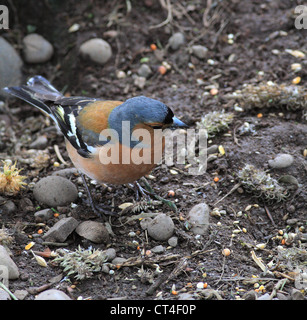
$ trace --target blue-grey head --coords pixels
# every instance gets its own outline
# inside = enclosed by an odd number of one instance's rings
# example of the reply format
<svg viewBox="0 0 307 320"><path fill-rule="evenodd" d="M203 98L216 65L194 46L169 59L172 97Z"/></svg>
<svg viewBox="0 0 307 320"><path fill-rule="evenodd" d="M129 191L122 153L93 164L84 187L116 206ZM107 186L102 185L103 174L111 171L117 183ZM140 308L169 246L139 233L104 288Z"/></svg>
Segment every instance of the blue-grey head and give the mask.
<svg viewBox="0 0 307 320"><path fill-rule="evenodd" d="M110 127L116 129L120 129L122 121L129 121L131 130L138 124L144 124L154 129L160 129L171 128L173 129L181 127L188 127L187 125L174 116L174 114L172 110L160 101L143 96L139 96L127 100L122 104L115 108L114 108L109 117L109 123Z"/></svg>

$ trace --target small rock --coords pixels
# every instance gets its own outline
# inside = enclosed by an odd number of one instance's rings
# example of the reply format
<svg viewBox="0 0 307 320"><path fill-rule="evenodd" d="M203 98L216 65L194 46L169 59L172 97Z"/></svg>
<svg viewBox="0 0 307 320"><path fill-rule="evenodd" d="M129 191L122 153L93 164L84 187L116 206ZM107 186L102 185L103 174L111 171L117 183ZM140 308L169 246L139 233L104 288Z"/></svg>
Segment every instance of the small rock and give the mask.
<svg viewBox="0 0 307 320"><path fill-rule="evenodd" d="M11 300L10 294L6 291L0 288L0 301L3 300Z"/></svg>
<svg viewBox="0 0 307 320"><path fill-rule="evenodd" d="M145 218L144 218L140 221L140 225L143 230L146 230L152 219L148 217Z"/></svg>
<svg viewBox="0 0 307 320"><path fill-rule="evenodd" d="M28 294L29 294L27 290L16 290L14 293L14 294L18 300L24 300Z"/></svg>
<svg viewBox="0 0 307 320"><path fill-rule="evenodd" d="M110 249L105 250L105 253L107 257L107 261L109 261L109 262L113 260L114 258L115 260L116 254L116 250L112 248L108 248Z"/></svg>
<svg viewBox="0 0 307 320"><path fill-rule="evenodd" d="M48 241L63 242L67 239L67 238L73 231L78 226L79 222L75 219L72 217L68 217L60 220L53 226L49 229L47 233L42 238Z"/></svg>
<svg viewBox="0 0 307 320"><path fill-rule="evenodd" d="M157 253L162 253L166 250L164 246L160 245L156 246L151 249L152 252Z"/></svg>
<svg viewBox="0 0 307 320"><path fill-rule="evenodd" d="M38 211L34 213L35 221L38 222L45 222L49 220L53 215L53 211L50 209L45 209Z"/></svg>
<svg viewBox="0 0 307 320"><path fill-rule="evenodd" d="M89 240L95 243L108 243L109 241L109 234L106 228L103 223L98 222L94 221L85 221L81 223L80 223L76 229L76 233L80 235L80 236Z"/></svg>
<svg viewBox="0 0 307 320"><path fill-rule="evenodd" d="M9 200L5 202L1 207L1 208L3 212L4 213L9 215L14 213L15 211L16 213L17 208L15 204L12 200Z"/></svg>
<svg viewBox="0 0 307 320"><path fill-rule="evenodd" d="M174 225L173 221L170 217L165 214L161 213L162 214L159 214L153 219L149 222L147 230L148 230L148 235L152 238L159 241L163 241L169 239L173 234L175 228Z"/></svg>
<svg viewBox="0 0 307 320"><path fill-rule="evenodd" d="M291 218L293 219L287 219L287 221L286 221L288 225L293 225L297 224L297 223L299 220L295 218Z"/></svg>
<svg viewBox="0 0 307 320"><path fill-rule="evenodd" d="M180 46L182 46L184 44L185 40L184 36L181 32L177 32L170 37L168 41L170 47L174 50L178 50Z"/></svg>
<svg viewBox="0 0 307 320"><path fill-rule="evenodd" d="M199 45L193 45L192 47L192 51L195 56L200 59L205 59L207 55L208 51L208 50L205 46Z"/></svg>
<svg viewBox="0 0 307 320"><path fill-rule="evenodd" d="M35 140L31 143L29 147L32 149L45 149L47 147L48 141L47 137L42 135L43 136L40 136Z"/></svg>
<svg viewBox="0 0 307 320"><path fill-rule="evenodd" d="M21 70L22 66L22 61L20 57L14 47L2 37L0 37L0 75L1 73L0 82L0 88L8 86L16 86L20 84L22 74ZM1 91L0 94L2 96L6 95Z"/></svg>
<svg viewBox="0 0 307 320"><path fill-rule="evenodd" d="M54 289L50 289L45 291L44 291L38 294L35 298L35 300L71 300L71 299L68 295L63 292L59 290Z"/></svg>
<svg viewBox="0 0 307 320"><path fill-rule="evenodd" d="M218 145L211 145L211 146L207 148L207 154L211 154L218 153Z"/></svg>
<svg viewBox="0 0 307 320"><path fill-rule="evenodd" d="M292 300L305 300L304 295L300 290L293 288L291 292L291 296Z"/></svg>
<svg viewBox="0 0 307 320"><path fill-rule="evenodd" d="M268 293L266 293L261 296L256 299L258 300L270 300L270 294Z"/></svg>
<svg viewBox="0 0 307 320"><path fill-rule="evenodd" d="M39 202L47 205L51 207L62 206L67 205L75 201L78 197L78 192L76 186L69 180L59 176L49 176L42 179L37 183L35 185L33 192L35 199Z"/></svg>
<svg viewBox="0 0 307 320"><path fill-rule="evenodd" d="M127 261L127 259L125 258L119 257L117 257L113 259L111 263L115 265L120 265Z"/></svg>
<svg viewBox="0 0 307 320"><path fill-rule="evenodd" d="M0 245L0 268L1 266L0 272L1 270L0 279L5 277L5 271L9 272L8 273L8 279L17 279L19 276L19 271L17 266L13 260L11 258L4 246Z"/></svg>
<svg viewBox="0 0 307 320"><path fill-rule="evenodd" d="M143 89L146 83L146 78L144 78L146 77L136 76L134 80L134 85L138 87L139 89Z"/></svg>
<svg viewBox="0 0 307 320"><path fill-rule="evenodd" d="M148 78L151 73L152 73L151 69L147 64L143 64L139 67L138 72L139 76L146 78Z"/></svg>
<svg viewBox="0 0 307 320"><path fill-rule="evenodd" d="M271 168L279 169L281 168L285 168L291 166L294 160L293 156L289 154L278 154L273 160L269 160L268 163Z"/></svg>
<svg viewBox="0 0 307 320"><path fill-rule="evenodd" d="M52 45L45 38L38 34L34 33L33 33L24 37L23 41L24 49L23 47L24 58L27 63L43 63L49 61L53 54L54 50Z"/></svg>
<svg viewBox="0 0 307 320"><path fill-rule="evenodd" d="M103 65L110 59L112 55L112 51L111 47L108 42L102 39L98 38L94 38L87 41L83 43L80 47L80 53L82 57L87 58L87 57L94 62L99 63L97 64Z"/></svg>
<svg viewBox="0 0 307 320"><path fill-rule="evenodd" d="M168 244L173 247L176 247L178 243L178 237L174 236L168 239Z"/></svg>
<svg viewBox="0 0 307 320"><path fill-rule="evenodd" d="M253 290L249 290L251 291L246 292L242 297L243 300L257 300L257 293Z"/></svg>
<svg viewBox="0 0 307 320"><path fill-rule="evenodd" d="M64 178L69 178L79 173L78 169L74 168L66 168L64 169L63 169L56 171L52 173L52 176L60 176Z"/></svg>
<svg viewBox="0 0 307 320"><path fill-rule="evenodd" d="M180 293L178 296L178 300L195 300L195 298L194 298L192 293L186 292L182 292L184 293Z"/></svg>
<svg viewBox="0 0 307 320"><path fill-rule="evenodd" d="M188 214L188 218L187 218L191 225L191 231L195 234L201 235L205 234L208 229L209 225L209 208L206 203L201 203L196 205L192 208Z"/></svg>

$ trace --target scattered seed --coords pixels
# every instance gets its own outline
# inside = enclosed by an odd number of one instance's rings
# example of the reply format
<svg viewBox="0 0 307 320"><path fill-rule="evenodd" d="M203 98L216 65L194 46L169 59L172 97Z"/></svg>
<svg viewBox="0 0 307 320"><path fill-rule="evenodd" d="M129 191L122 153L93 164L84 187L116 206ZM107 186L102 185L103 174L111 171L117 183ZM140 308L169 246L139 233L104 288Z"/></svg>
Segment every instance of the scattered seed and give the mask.
<svg viewBox="0 0 307 320"><path fill-rule="evenodd" d="M285 51L293 56L297 58L304 58L305 56L305 55L302 51L296 50L286 49Z"/></svg>
<svg viewBox="0 0 307 320"><path fill-rule="evenodd" d="M162 75L164 75L167 71L167 69L163 66L162 65L158 67L158 72Z"/></svg>
<svg viewBox="0 0 307 320"><path fill-rule="evenodd" d="M35 241L34 243L33 241L29 243L25 246L25 250L29 250L35 245Z"/></svg>
<svg viewBox="0 0 307 320"><path fill-rule="evenodd" d="M243 227L242 230L244 233L247 233L247 229Z"/></svg>
<svg viewBox="0 0 307 320"><path fill-rule="evenodd" d="M218 89L217 88L213 88L210 90L210 94L213 95L213 96L218 94Z"/></svg>
<svg viewBox="0 0 307 320"><path fill-rule="evenodd" d="M158 48L157 47L154 43L150 45L150 49L153 51L154 51Z"/></svg>
<svg viewBox="0 0 307 320"><path fill-rule="evenodd" d="M169 198L170 197L174 197L175 196L175 192L173 190L169 190L168 193Z"/></svg>
<svg viewBox="0 0 307 320"><path fill-rule="evenodd" d="M223 249L222 254L225 256L229 256L231 252L228 248L224 248L226 249Z"/></svg>
<svg viewBox="0 0 307 320"><path fill-rule="evenodd" d="M176 170L170 169L170 173L174 175L177 175L178 173Z"/></svg>
<svg viewBox="0 0 307 320"><path fill-rule="evenodd" d="M261 244L257 244L256 247L258 249L263 249L267 246L266 245L265 243L259 243Z"/></svg>
<svg viewBox="0 0 307 320"><path fill-rule="evenodd" d="M225 150L223 146L221 145L219 145L218 148L218 150L221 155L225 155Z"/></svg>
<svg viewBox="0 0 307 320"><path fill-rule="evenodd" d="M37 232L38 234L42 234L43 233L43 229L39 229Z"/></svg>
<svg viewBox="0 0 307 320"><path fill-rule="evenodd" d="M263 116L263 114L262 113L258 113L257 116L257 118L262 118Z"/></svg>
<svg viewBox="0 0 307 320"><path fill-rule="evenodd" d="M293 79L292 82L294 84L299 84L301 81L301 77L297 77Z"/></svg>
<svg viewBox="0 0 307 320"><path fill-rule="evenodd" d="M214 182L218 182L219 181L219 177L214 177Z"/></svg>
<svg viewBox="0 0 307 320"><path fill-rule="evenodd" d="M303 154L304 157L307 157L307 149L304 149Z"/></svg>

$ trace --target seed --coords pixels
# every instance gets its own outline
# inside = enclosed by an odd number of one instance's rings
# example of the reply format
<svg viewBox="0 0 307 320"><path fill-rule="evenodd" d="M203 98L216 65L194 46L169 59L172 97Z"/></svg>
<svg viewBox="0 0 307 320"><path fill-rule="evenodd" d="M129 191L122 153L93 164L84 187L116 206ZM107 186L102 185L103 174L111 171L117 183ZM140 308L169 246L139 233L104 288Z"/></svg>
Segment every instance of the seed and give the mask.
<svg viewBox="0 0 307 320"><path fill-rule="evenodd" d="M158 48L157 47L155 44L151 44L150 47L151 50L154 51Z"/></svg>
<svg viewBox="0 0 307 320"><path fill-rule="evenodd" d="M213 88L210 90L210 94L213 95L213 96L218 94L218 89L217 88Z"/></svg>
<svg viewBox="0 0 307 320"><path fill-rule="evenodd" d="M301 81L301 77L297 77L293 79L292 82L294 84L299 84Z"/></svg>
<svg viewBox="0 0 307 320"><path fill-rule="evenodd" d="M231 252L228 248L225 248L222 252L223 255L225 256L229 256Z"/></svg>

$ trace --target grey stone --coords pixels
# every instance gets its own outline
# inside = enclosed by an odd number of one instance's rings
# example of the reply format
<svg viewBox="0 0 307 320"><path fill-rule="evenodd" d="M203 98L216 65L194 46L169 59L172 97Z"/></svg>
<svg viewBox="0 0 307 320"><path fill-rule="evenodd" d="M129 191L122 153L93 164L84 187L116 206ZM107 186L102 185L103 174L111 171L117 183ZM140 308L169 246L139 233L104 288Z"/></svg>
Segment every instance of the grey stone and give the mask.
<svg viewBox="0 0 307 320"><path fill-rule="evenodd" d="M268 163L271 168L278 169L285 168L291 166L294 160L293 156L289 154L278 154L273 160L269 160Z"/></svg>
<svg viewBox="0 0 307 320"><path fill-rule="evenodd" d="M68 217L60 220L48 230L48 232L42 238L48 241L63 242L64 242L71 233L75 230L79 223L77 220L72 217Z"/></svg>
<svg viewBox="0 0 307 320"><path fill-rule="evenodd" d="M106 228L103 223L94 221L85 221L80 223L76 229L76 233L80 235L80 236L89 240L95 243L108 243L109 241L109 234Z"/></svg>
<svg viewBox="0 0 307 320"><path fill-rule="evenodd" d="M28 146L32 149L39 149L41 150L46 148L48 143L48 138L47 140L46 136L41 135Z"/></svg>
<svg viewBox="0 0 307 320"><path fill-rule="evenodd" d="M168 239L168 244L173 247L176 247L178 243L178 237L174 236Z"/></svg>
<svg viewBox="0 0 307 320"><path fill-rule="evenodd" d="M0 75L0 88L8 86L16 86L20 84L22 74L21 70L22 66L22 61L16 50L12 47L10 43L7 42L4 38L0 37ZM0 95L2 96L6 95L0 90Z"/></svg>
<svg viewBox="0 0 307 320"><path fill-rule="evenodd" d="M165 214L161 213L162 214L159 214L153 219L149 222L147 230L148 230L148 235L153 239L162 241L167 240L173 235L175 227L173 222L171 218Z"/></svg>
<svg viewBox="0 0 307 320"><path fill-rule="evenodd" d="M24 300L28 294L29 294L27 290L22 290L23 289L19 290L16 290L14 293L14 294L18 300Z"/></svg>
<svg viewBox="0 0 307 320"><path fill-rule="evenodd" d="M108 42L102 39L98 38L94 38L87 41L83 43L80 47L80 53L83 58L88 58L94 62L99 63L97 64L103 65L110 59L112 55L112 51L111 47Z"/></svg>
<svg viewBox="0 0 307 320"><path fill-rule="evenodd" d="M54 289L50 289L45 291L44 291L38 294L35 298L35 300L71 300L71 299L68 295L63 292L59 290Z"/></svg>
<svg viewBox="0 0 307 320"><path fill-rule="evenodd" d="M170 37L168 42L170 47L174 50L178 50L180 46L182 46L184 44L185 40L184 36L181 32L177 32Z"/></svg>
<svg viewBox="0 0 307 320"><path fill-rule="evenodd" d="M37 183L35 185L33 192L35 199L39 202L47 205L51 207L64 206L69 204L75 201L78 197L78 192L76 186L69 180L59 176L49 176L42 179Z"/></svg>
<svg viewBox="0 0 307 320"><path fill-rule="evenodd" d="M114 248L110 248L106 250L105 249L105 253L107 257L107 261L113 261L111 260L115 259L116 255L116 250Z"/></svg>
<svg viewBox="0 0 307 320"><path fill-rule="evenodd" d="M38 222L45 222L49 220L53 215L53 211L50 209L45 209L38 211L34 213L35 221Z"/></svg>
<svg viewBox="0 0 307 320"><path fill-rule="evenodd" d="M9 215L14 213L15 211L16 213L17 208L15 204L12 200L9 200L5 202L1 207L1 208L4 213Z"/></svg>
<svg viewBox="0 0 307 320"><path fill-rule="evenodd" d="M149 76L152 72L151 68L146 64L143 64L139 67L138 72L139 76L146 78L150 77Z"/></svg>
<svg viewBox="0 0 307 320"><path fill-rule="evenodd" d="M208 229L209 225L209 208L206 203L202 203L195 205L190 211L187 218L191 225L191 230L194 234L198 235L202 235L205 234Z"/></svg>
<svg viewBox="0 0 307 320"><path fill-rule="evenodd" d="M17 266L13 260L11 258L4 246L0 245L0 265L3 269L5 267L8 273L8 279L17 279L19 276L19 271ZM0 278L4 276L4 270L1 269L2 273L0 276Z"/></svg>
<svg viewBox="0 0 307 320"><path fill-rule="evenodd" d="M75 175L79 173L77 169L75 168L66 168L64 169L63 169L56 171L52 173L52 176L60 176L64 178L70 178L70 177Z"/></svg>
<svg viewBox="0 0 307 320"><path fill-rule="evenodd" d="M4 289L0 288L0 301L3 300L11 300L10 294L6 291Z"/></svg>
<svg viewBox="0 0 307 320"><path fill-rule="evenodd" d="M115 265L119 265L122 264L128 260L125 258L119 257L117 257L113 259L111 263Z"/></svg>
<svg viewBox="0 0 307 320"><path fill-rule="evenodd" d="M199 45L193 45L192 47L192 51L195 56L200 59L205 59L207 55L208 51L208 50L205 46Z"/></svg>
<svg viewBox="0 0 307 320"><path fill-rule="evenodd" d="M54 51L53 47L50 42L46 40L43 36L40 35L35 33L31 33L23 38L23 48L24 58L27 63L42 63L46 62L50 60L52 56Z"/></svg>
<svg viewBox="0 0 307 320"><path fill-rule="evenodd" d="M157 253L162 253L166 250L164 246L160 245L156 246L151 249L152 252Z"/></svg>

